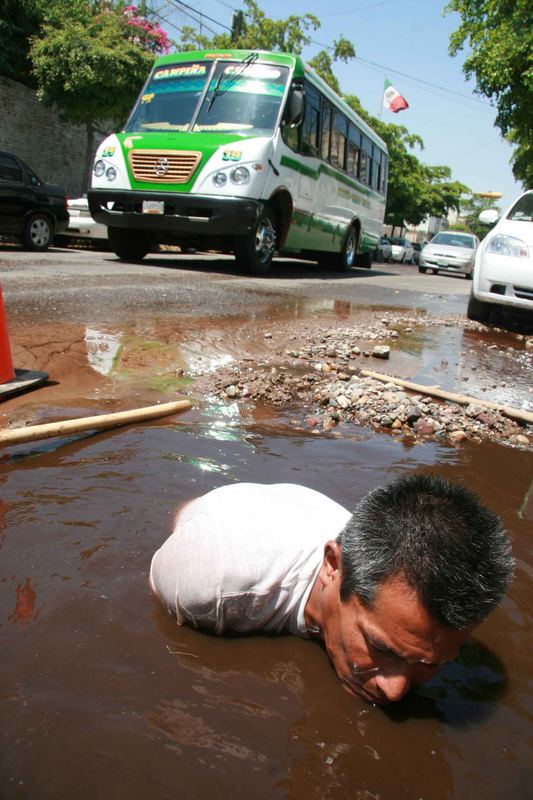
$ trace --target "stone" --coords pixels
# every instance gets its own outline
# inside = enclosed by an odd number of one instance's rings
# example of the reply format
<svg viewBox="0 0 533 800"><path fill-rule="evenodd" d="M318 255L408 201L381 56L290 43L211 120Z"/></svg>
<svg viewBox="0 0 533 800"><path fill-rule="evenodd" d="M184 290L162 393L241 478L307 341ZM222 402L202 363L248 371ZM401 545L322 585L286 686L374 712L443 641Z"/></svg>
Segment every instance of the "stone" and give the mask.
<svg viewBox="0 0 533 800"><path fill-rule="evenodd" d="M390 347L383 345L376 345L372 351L372 356L376 358L383 359L390 359Z"/></svg>
<svg viewBox="0 0 533 800"><path fill-rule="evenodd" d="M434 431L434 425L432 421L425 418L417 420L413 427L419 435L426 436L433 435Z"/></svg>
<svg viewBox="0 0 533 800"><path fill-rule="evenodd" d="M467 437L467 433L463 430L457 430L450 432L449 437L450 441L454 443L458 443L464 441Z"/></svg>
<svg viewBox="0 0 533 800"><path fill-rule="evenodd" d="M227 396L227 397L232 398L239 397L240 395L240 391L239 389L236 385L232 384L225 388L225 392Z"/></svg>

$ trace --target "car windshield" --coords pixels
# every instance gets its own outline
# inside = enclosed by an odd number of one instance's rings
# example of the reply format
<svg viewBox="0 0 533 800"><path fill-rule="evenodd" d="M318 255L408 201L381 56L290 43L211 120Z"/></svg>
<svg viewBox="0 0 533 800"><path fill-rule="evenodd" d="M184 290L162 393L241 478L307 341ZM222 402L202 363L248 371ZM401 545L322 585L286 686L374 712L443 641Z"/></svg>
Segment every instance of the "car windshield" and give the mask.
<svg viewBox="0 0 533 800"><path fill-rule="evenodd" d="M390 243L394 245L404 246L404 248L407 244L407 240L397 237L391 237L390 239Z"/></svg>
<svg viewBox="0 0 533 800"><path fill-rule="evenodd" d="M533 222L533 193L528 193L519 198L507 216L508 220L515 221Z"/></svg>
<svg viewBox="0 0 533 800"><path fill-rule="evenodd" d="M271 135L276 123L288 76L288 68L255 63L252 58L241 62L218 62L212 72L212 62L197 62L170 64L154 70L124 129L127 133L155 131L181 131L237 133L248 135ZM207 92L205 84L211 75Z"/></svg>
<svg viewBox="0 0 533 800"><path fill-rule="evenodd" d="M469 249L475 249L475 240L473 236L453 233L447 233L439 233L431 240L430 244L444 245Z"/></svg>

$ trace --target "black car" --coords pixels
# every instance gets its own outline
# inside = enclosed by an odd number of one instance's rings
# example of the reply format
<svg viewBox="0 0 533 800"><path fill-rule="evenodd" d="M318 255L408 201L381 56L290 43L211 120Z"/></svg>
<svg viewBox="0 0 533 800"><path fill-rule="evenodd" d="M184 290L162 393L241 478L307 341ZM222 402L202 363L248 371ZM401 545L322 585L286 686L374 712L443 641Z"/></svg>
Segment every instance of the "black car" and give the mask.
<svg viewBox="0 0 533 800"><path fill-rule="evenodd" d="M24 248L35 251L45 251L52 242L55 233L66 230L69 220L66 192L61 186L45 183L21 159L10 153L0 151L0 234L19 238Z"/></svg>

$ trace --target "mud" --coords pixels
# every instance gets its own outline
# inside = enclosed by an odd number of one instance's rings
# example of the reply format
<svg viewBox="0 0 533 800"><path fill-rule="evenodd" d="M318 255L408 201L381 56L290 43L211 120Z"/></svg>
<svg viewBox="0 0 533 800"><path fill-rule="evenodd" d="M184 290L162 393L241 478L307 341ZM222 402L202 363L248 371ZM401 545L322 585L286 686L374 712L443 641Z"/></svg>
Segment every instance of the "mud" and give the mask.
<svg viewBox="0 0 533 800"><path fill-rule="evenodd" d="M377 309L355 315L348 309L289 305L227 320L150 317L128 324L84 325L63 321L38 328L16 323L11 332L16 366L45 368L54 379L40 393L6 401L0 409L1 426L141 405L185 394L195 399L195 407L182 416L91 436L51 440L2 450L0 465L0 641L1 729L0 796L8 798L242 798L287 798L414 799L530 797L533 756L531 742L532 606L530 533L533 520L533 456L530 429L520 429L530 444L478 434L452 445L448 436L421 435L402 429L398 435L355 414L323 426L336 410L321 404L314 392L341 383L341 367L356 374L359 363L413 380L483 396L532 408L529 383L531 351L526 338L480 327L459 328L454 318L424 318ZM299 482L326 493L349 508L373 487L395 475L426 471L466 484L502 516L512 535L517 561L516 578L502 606L477 631L454 664L388 712L348 696L339 685L319 644L295 637L216 637L181 627L151 598L146 584L150 556L169 533L177 504L231 481ZM301 382L308 373L317 376L309 392L277 397L272 368ZM392 348L387 362L362 354L379 344ZM266 394L241 396L256 374ZM240 397L227 397L227 377L242 385ZM348 339L352 350L346 366L338 355Z"/></svg>

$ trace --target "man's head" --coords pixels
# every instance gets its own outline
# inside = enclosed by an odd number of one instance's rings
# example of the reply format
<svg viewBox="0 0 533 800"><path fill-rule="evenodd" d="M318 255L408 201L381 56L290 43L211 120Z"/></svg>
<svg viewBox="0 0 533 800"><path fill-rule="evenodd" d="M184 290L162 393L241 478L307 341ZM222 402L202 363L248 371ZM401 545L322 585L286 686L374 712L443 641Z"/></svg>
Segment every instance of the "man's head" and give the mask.
<svg viewBox="0 0 533 800"><path fill-rule="evenodd" d="M328 542L314 597L320 610L316 616L329 654L341 682L350 690L378 703L401 699L412 683L422 683L432 677L445 662L451 660L471 631L499 603L511 578L514 564L509 539L499 519L464 488L434 477L414 476L396 480L369 493L356 507L350 520L335 542Z"/></svg>

